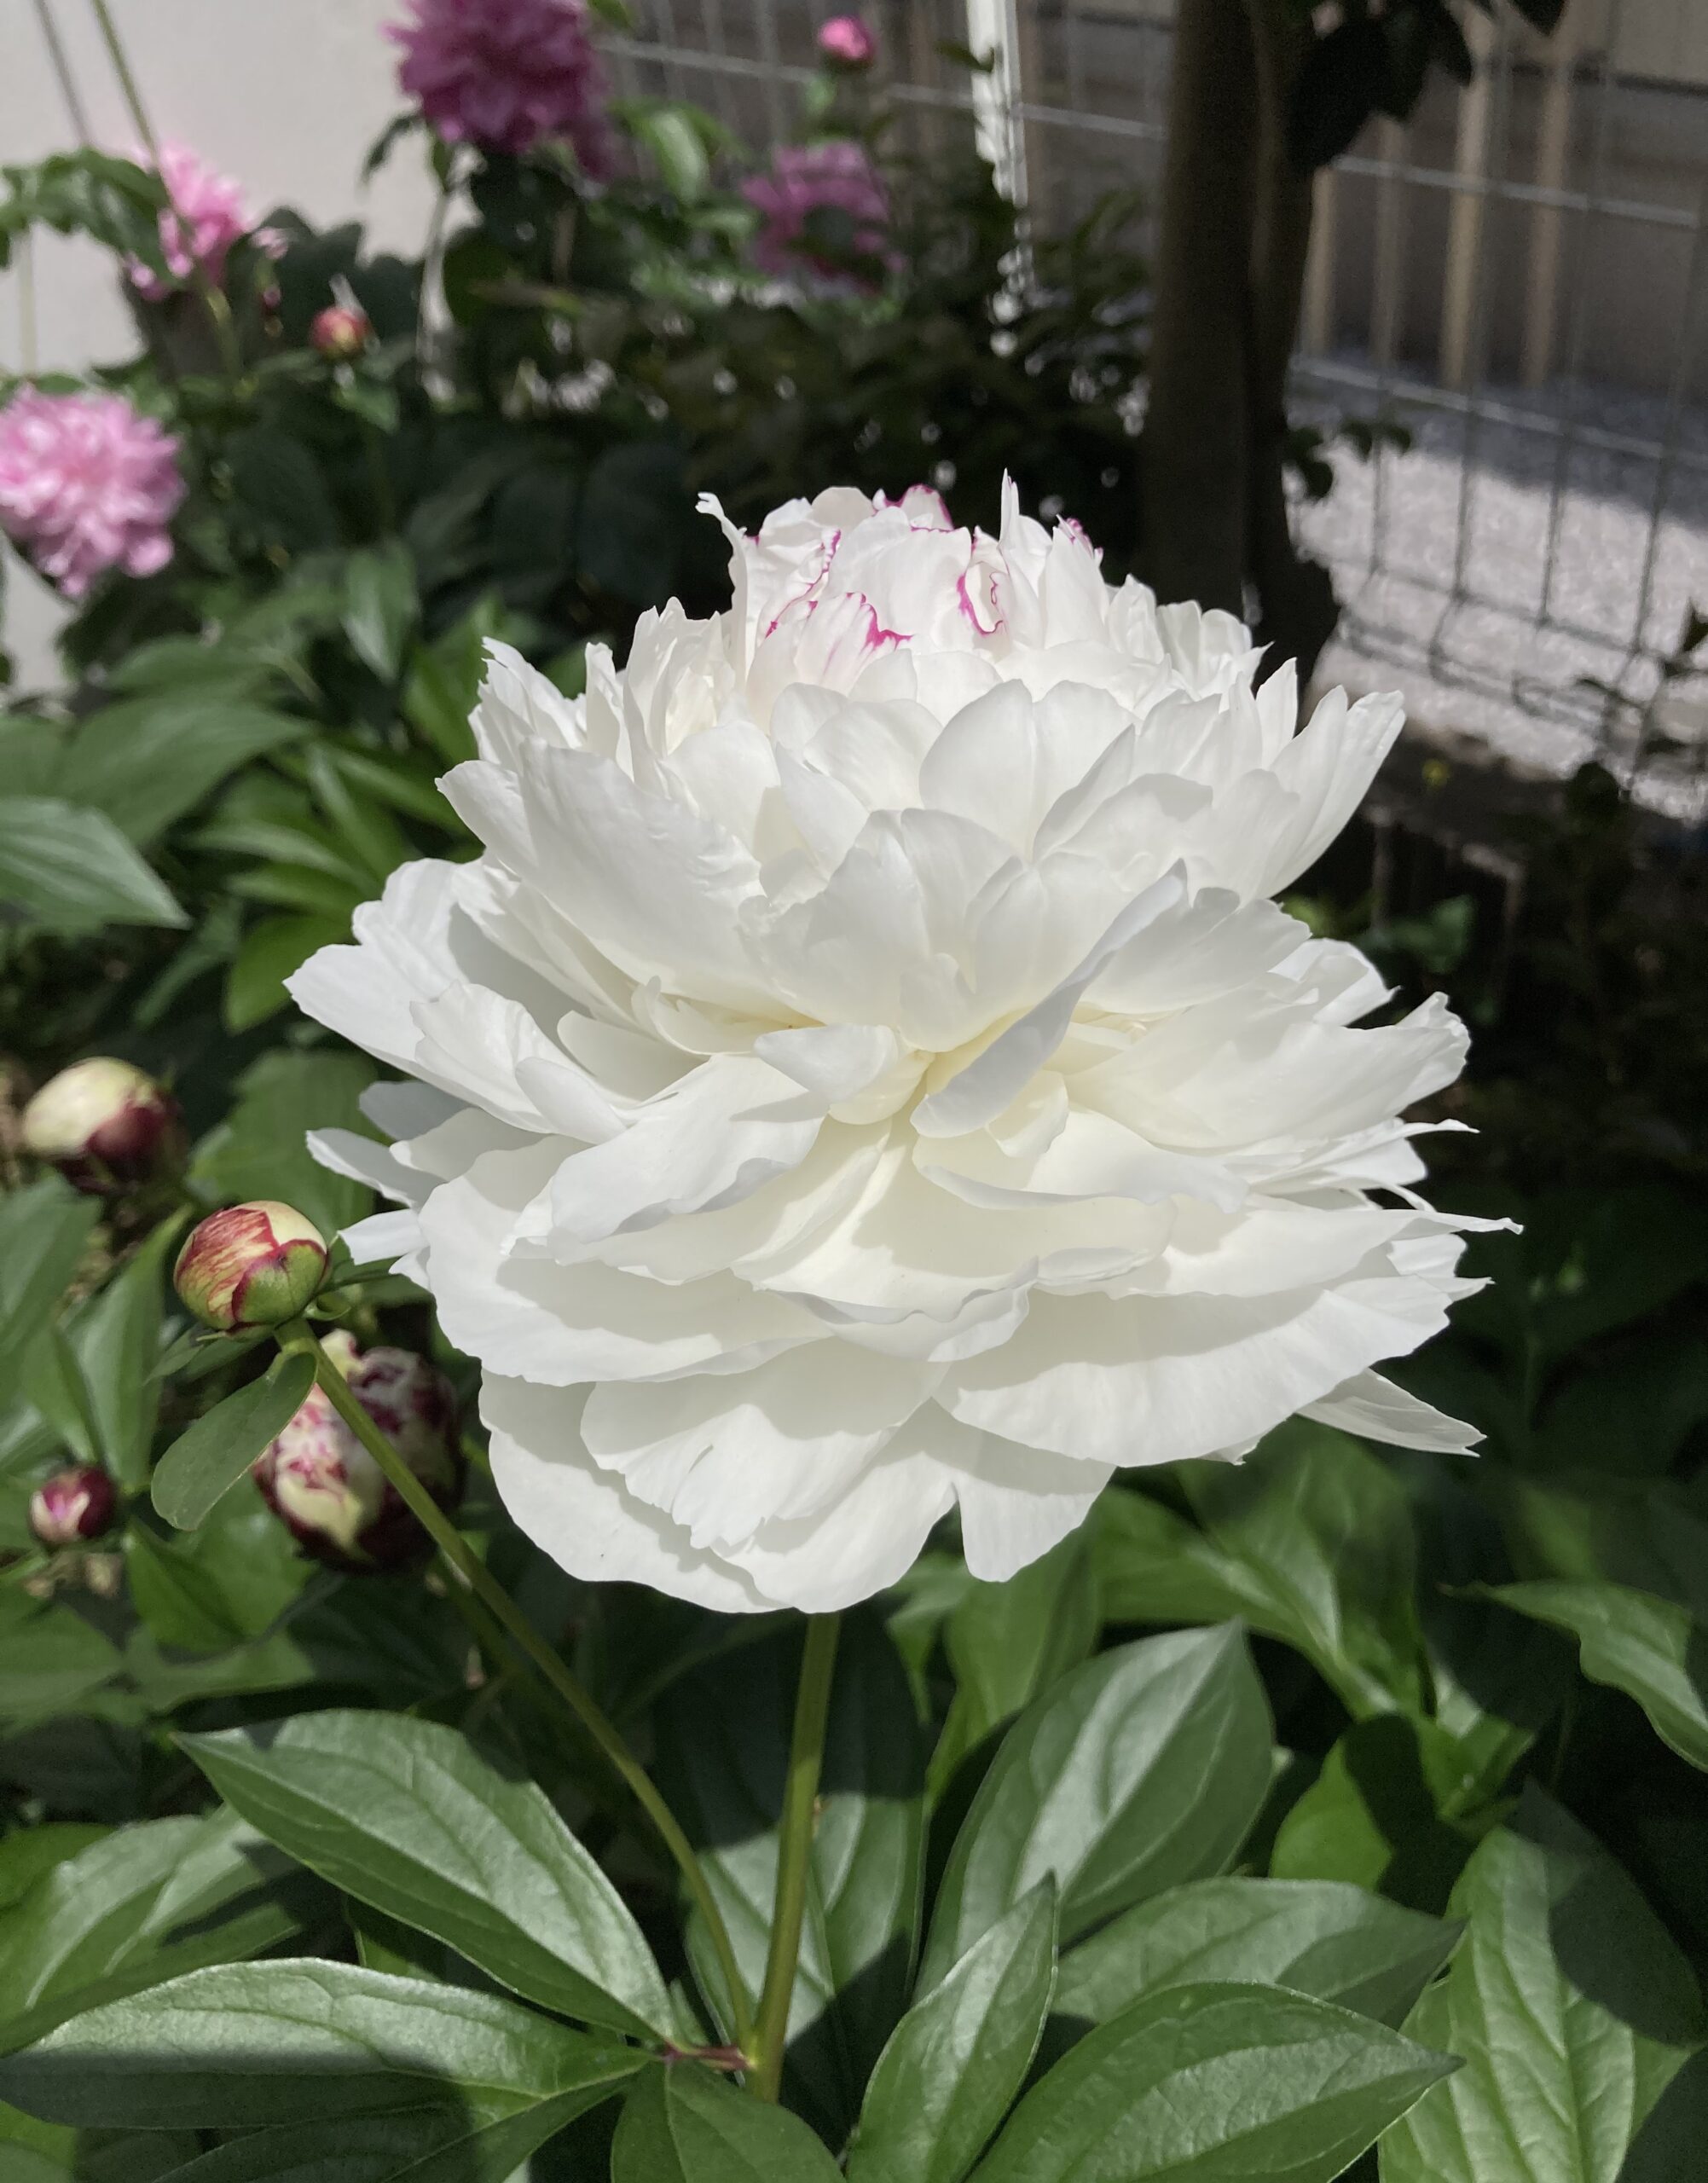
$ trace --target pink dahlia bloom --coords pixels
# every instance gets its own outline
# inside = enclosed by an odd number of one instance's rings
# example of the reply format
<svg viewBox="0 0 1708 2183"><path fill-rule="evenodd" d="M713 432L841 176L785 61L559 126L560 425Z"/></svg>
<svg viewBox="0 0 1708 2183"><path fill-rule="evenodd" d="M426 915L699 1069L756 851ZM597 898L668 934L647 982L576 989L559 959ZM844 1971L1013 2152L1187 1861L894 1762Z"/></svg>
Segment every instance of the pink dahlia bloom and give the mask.
<svg viewBox="0 0 1708 2183"><path fill-rule="evenodd" d="M198 268L215 287L222 282L230 247L254 229L238 182L215 171L183 143L168 142L161 146L159 169L172 207L159 216L160 243L171 280L164 279L138 259L130 260L127 271L133 286L148 300L159 302L190 280ZM257 244L271 257L282 255L281 239L264 229L255 233Z"/></svg>
<svg viewBox="0 0 1708 2183"><path fill-rule="evenodd" d="M805 267L825 280L848 282L848 268L814 250L806 226L813 213L829 209L846 215L851 225L850 245L854 252L876 255L884 249L890 207L883 183L865 147L852 140L836 140L802 146L782 146L774 150L770 172L747 179L741 193L765 217L752 252L761 269L780 276L800 273Z"/></svg>
<svg viewBox="0 0 1708 2183"><path fill-rule="evenodd" d="M136 577L153 574L172 558L168 526L186 490L177 466L178 440L116 394L49 395L26 386L0 412L0 527L39 571L71 599L81 599L97 576L115 566Z"/></svg>
<svg viewBox="0 0 1708 2183"><path fill-rule="evenodd" d="M404 50L398 78L402 90L417 100L427 121L442 137L520 154L545 137L568 137L588 173L607 172L612 159L605 115L607 90L603 67L591 38L583 0L411 0L414 20L388 26L387 34Z"/></svg>
<svg viewBox="0 0 1708 2183"><path fill-rule="evenodd" d="M865 67L870 66L877 55L877 39L869 26L857 15L840 15L825 20L818 32L817 42L820 53L830 61L847 67Z"/></svg>

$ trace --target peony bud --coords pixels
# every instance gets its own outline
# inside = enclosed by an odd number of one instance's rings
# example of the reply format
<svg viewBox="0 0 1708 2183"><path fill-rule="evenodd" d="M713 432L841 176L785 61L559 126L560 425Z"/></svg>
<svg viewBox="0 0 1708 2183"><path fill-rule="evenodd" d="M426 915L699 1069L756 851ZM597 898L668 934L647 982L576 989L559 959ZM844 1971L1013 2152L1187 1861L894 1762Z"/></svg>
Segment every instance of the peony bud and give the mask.
<svg viewBox="0 0 1708 2183"><path fill-rule="evenodd" d="M850 68L864 68L870 66L877 55L877 39L864 20L854 15L842 15L826 20L818 32L817 42L820 53L831 63Z"/></svg>
<svg viewBox="0 0 1708 2183"><path fill-rule="evenodd" d="M277 1325L301 1312L321 1288L329 1257L320 1234L303 1215L287 1205L263 1200L219 1212L201 1221L190 1233L177 1259L173 1275L178 1294L188 1309L209 1325L223 1330Z"/></svg>
<svg viewBox="0 0 1708 2183"><path fill-rule="evenodd" d="M310 331L310 344L321 356L335 361L349 361L362 352L373 337L373 327L366 314L358 308L334 304L321 310L313 320Z"/></svg>
<svg viewBox="0 0 1708 2183"><path fill-rule="evenodd" d="M336 1566L353 1570L396 1566L424 1555L430 1542L378 1464L316 1386L286 1427L257 1460L252 1471L264 1498L306 1551ZM448 1382L426 1359L398 1348L379 1346L359 1354L350 1336L340 1330L327 1337L324 1346L360 1403L441 1506L453 1506L461 1482L455 1396Z"/></svg>
<svg viewBox="0 0 1708 2183"><path fill-rule="evenodd" d="M79 1465L55 1474L43 1481L30 1498L28 1514L30 1528L39 1543L54 1549L75 1545L100 1537L110 1528L116 1511L118 1496L107 1473L92 1465Z"/></svg>
<svg viewBox="0 0 1708 2183"><path fill-rule="evenodd" d="M92 1057L69 1066L51 1079L27 1103L21 1120L21 1141L27 1152L59 1167L78 1188L90 1193L146 1175L174 1134L178 1109L171 1097L146 1073L129 1063L109 1057Z"/></svg>

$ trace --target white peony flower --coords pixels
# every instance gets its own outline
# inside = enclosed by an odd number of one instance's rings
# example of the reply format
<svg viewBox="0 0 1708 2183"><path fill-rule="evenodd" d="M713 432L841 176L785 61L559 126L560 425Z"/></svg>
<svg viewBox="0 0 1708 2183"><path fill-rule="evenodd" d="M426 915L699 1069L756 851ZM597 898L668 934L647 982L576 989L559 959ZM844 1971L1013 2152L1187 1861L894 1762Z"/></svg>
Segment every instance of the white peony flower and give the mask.
<svg viewBox="0 0 1708 2183"><path fill-rule="evenodd" d="M1239 1455L1297 1410L1406 1445L1463 1448L1472 1436L1371 1370L1436 1333L1457 1295L1458 1223L1421 1205L1405 1109L1458 1074L1465 1034L1438 999L1391 1026L1352 1028L1387 997L1375 970L1350 946L1317 940L1268 899L1308 867L1352 812L1401 724L1397 698L1328 697L1300 733L1291 668L1252 690L1259 655L1233 618L1108 584L1077 525L1046 531L1008 499L999 538L954 528L937 496L918 488L894 506L840 489L779 509L751 540L732 530L733 606L703 622L671 606L642 618L625 671L593 647L587 697L573 702L498 646L474 721L480 753L443 785L485 850L475 863L417 862L292 981L305 1011L414 1080L375 1088L367 1109L394 1146L327 1132L319 1155L402 1204L351 1232L358 1258L395 1255L432 1291L449 1339L481 1361L495 1481L522 1528L579 1577L633 1579L721 1610L839 1607L893 1583L952 1509L974 1572L1003 1578L1079 1525L1116 1467Z"/></svg>

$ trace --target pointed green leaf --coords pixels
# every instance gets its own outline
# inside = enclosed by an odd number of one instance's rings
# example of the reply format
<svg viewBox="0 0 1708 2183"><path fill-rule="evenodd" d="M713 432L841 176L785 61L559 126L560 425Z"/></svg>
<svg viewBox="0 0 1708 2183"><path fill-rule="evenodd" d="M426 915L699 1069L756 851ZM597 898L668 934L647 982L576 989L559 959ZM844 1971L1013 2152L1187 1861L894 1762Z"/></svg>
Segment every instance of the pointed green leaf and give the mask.
<svg viewBox="0 0 1708 2183"><path fill-rule="evenodd" d="M1251 1984L1196 1984L1162 1990L1087 2035L1024 2099L974 2179L980 2183L1329 2183L1455 2064L1384 2026L1313 1998Z"/></svg>
<svg viewBox="0 0 1708 2183"><path fill-rule="evenodd" d="M1048 1873L1061 1890L1062 1935L1071 1940L1134 1902L1186 1880L1219 1873L1236 1853L1263 1802L1271 1776L1271 1730L1266 1700L1236 1624L1153 1637L1109 1652L1070 1672L1027 1711L1007 1734L958 1835L938 1896L920 1978L922 1991L938 1982L968 1947Z"/></svg>
<svg viewBox="0 0 1708 2183"><path fill-rule="evenodd" d="M0 796L0 924L20 914L54 932L85 935L108 924L182 928L189 919L165 884L104 812L51 797Z"/></svg>
<svg viewBox="0 0 1708 2183"><path fill-rule="evenodd" d="M154 1375L163 1323L166 1268L184 1223L181 1214L161 1222L128 1263L78 1312L70 1329L71 1346L84 1383L103 1460L126 1490L136 1491L146 1482L147 1462L157 1420L160 1388Z"/></svg>
<svg viewBox="0 0 1708 2183"><path fill-rule="evenodd" d="M868 2087L846 2171L852 2183L961 2183L1006 2112L1032 2062L1049 2007L1055 1967L1056 1899L1054 1884L1046 1878L974 1944L941 1981L904 2016L881 2055Z"/></svg>
<svg viewBox="0 0 1708 2183"><path fill-rule="evenodd" d="M504 2116L458 2105L439 2105L411 2111L294 2124L252 2132L172 2171L168 2183L509 2183L534 2171L524 2166L530 2155L581 2115L619 2093L628 2076L611 2076L603 2066L593 2070L587 2082Z"/></svg>
<svg viewBox="0 0 1708 2183"><path fill-rule="evenodd" d="M266 1375L241 1388L195 1421L165 1453L154 1474L150 1491L154 1507L166 1521L180 1530L194 1529L290 1421L313 1387L316 1364L311 1357L296 1354L276 1359Z"/></svg>
<svg viewBox="0 0 1708 2183"><path fill-rule="evenodd" d="M79 1194L56 1176L49 1176L0 1198L0 1362L9 1369L48 1323L76 1269L100 1210L97 1200Z"/></svg>
<svg viewBox="0 0 1708 2183"><path fill-rule="evenodd" d="M1093 2024L1109 2021L1140 1998L1169 1985L1221 1980L1276 1985L1315 1996L1397 2026L1447 1958L1457 1939L1458 1927L1394 1904L1351 1885L1230 1877L1192 1883L1139 1904L1067 1954L1058 1976L1053 2016Z"/></svg>
<svg viewBox="0 0 1708 2183"><path fill-rule="evenodd" d="M1630 1879L1594 1838L1532 1785L1511 1823L1490 1834L1465 1867L1450 1905L1469 1930L1445 1979L1424 1995L1407 2024L1414 2036L1450 2047L1467 2064L1452 2084L1428 2093L1381 2147L1382 2183L1632 2183L1690 2175L1695 2163L1682 2149L1708 2142L1708 2083L1685 2063L1708 2030L1694 1975ZM1676 2134L1681 2159L1647 2161L1632 2149L1664 2131Z"/></svg>
<svg viewBox="0 0 1708 2183"><path fill-rule="evenodd" d="M240 1960L297 1936L318 1908L321 1891L258 1835L225 1811L202 1819L182 1817L150 1821L109 1833L55 1866L0 1922L0 2051L17 2047L100 2003L141 1990L203 1965Z"/></svg>
<svg viewBox="0 0 1708 2183"><path fill-rule="evenodd" d="M1579 1640L1582 1671L1589 1680L1622 1690L1641 1706L1659 1735L1679 1755L1697 1767L1708 1770L1708 1633L1685 1607L1653 1594L1596 1580L1536 1580L1488 1588L1488 1595L1519 1613L1567 1631Z"/></svg>
<svg viewBox="0 0 1708 2183"><path fill-rule="evenodd" d="M534 1782L504 1776L453 1729L395 1713L327 1711L180 1740L226 1801L269 1838L340 1890L452 1947L504 1985L542 2006L642 2038L670 2038L675 2020L663 1981L638 1926L610 1882Z"/></svg>
<svg viewBox="0 0 1708 2183"><path fill-rule="evenodd" d="M107 2127L248 2128L442 2105L499 2120L565 2094L587 2091L600 2097L647 2064L639 2050L596 2041L499 1997L314 1959L287 1959L202 1970L81 2015L0 2064L0 2097L49 2121Z"/></svg>
<svg viewBox="0 0 1708 2183"><path fill-rule="evenodd" d="M611 2183L837 2183L839 2171L821 2142L796 2115L730 2087L699 2065L685 2064L651 2072L635 2085L624 2106L612 2151Z"/></svg>

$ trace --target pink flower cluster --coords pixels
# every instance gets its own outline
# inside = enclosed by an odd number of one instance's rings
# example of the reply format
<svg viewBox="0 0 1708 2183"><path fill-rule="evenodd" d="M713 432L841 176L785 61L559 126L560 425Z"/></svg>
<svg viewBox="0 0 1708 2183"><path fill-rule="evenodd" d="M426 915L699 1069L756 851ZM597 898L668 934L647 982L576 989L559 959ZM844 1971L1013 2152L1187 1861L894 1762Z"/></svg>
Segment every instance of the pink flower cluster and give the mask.
<svg viewBox="0 0 1708 2183"><path fill-rule="evenodd" d="M817 35L817 44L823 56L833 64L853 68L870 67L877 55L877 39L869 26L857 15L840 15L824 21Z"/></svg>
<svg viewBox="0 0 1708 2183"><path fill-rule="evenodd" d="M443 138L520 154L544 138L568 137L588 174L607 173L612 157L605 113L607 90L603 67L591 39L584 0L411 0L414 20L388 26L387 33L404 51L398 78L402 90L417 100L428 123Z"/></svg>
<svg viewBox="0 0 1708 2183"><path fill-rule="evenodd" d="M769 173L748 178L742 185L742 194L765 217L752 253L760 269L783 277L808 269L827 283L860 285L847 266L815 251L806 229L813 213L829 209L844 213L851 224L850 244L854 253L873 256L884 251L890 204L882 179L865 147L853 140L833 140L802 146L780 146L774 151Z"/></svg>
<svg viewBox="0 0 1708 2183"><path fill-rule="evenodd" d="M49 395L26 386L0 412L0 527L43 574L72 600L82 598L97 576L115 566L136 577L154 573L171 559L173 547L168 527L186 489L177 464L179 441L115 394Z"/></svg>
<svg viewBox="0 0 1708 2183"><path fill-rule="evenodd" d="M197 269L216 287L223 281L227 258L233 245L252 232L253 225L245 205L240 183L211 167L185 144L170 142L160 146L159 171L172 208L159 214L161 250L172 278L168 281L139 260L130 259L127 269L133 286L149 301L160 301L191 280ZM268 230L256 232L256 243L270 257L282 255L283 240Z"/></svg>

